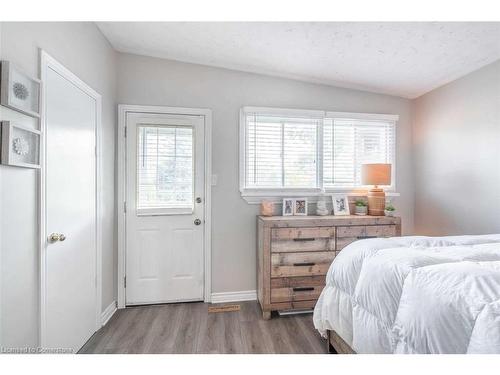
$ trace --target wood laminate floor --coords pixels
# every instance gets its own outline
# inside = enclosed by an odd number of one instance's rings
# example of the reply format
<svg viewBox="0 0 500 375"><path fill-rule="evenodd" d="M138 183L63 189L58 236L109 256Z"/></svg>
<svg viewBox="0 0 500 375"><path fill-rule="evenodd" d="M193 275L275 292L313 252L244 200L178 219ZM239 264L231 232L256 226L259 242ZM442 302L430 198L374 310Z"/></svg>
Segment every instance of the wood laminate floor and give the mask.
<svg viewBox="0 0 500 375"><path fill-rule="evenodd" d="M208 313L208 303L185 303L134 307L118 310L105 327L96 332L78 353L270 353L292 353L296 354L319 353L326 353L326 342L314 328L311 314L276 317L267 321L263 320L258 302L241 302L241 311L231 312Z"/></svg>

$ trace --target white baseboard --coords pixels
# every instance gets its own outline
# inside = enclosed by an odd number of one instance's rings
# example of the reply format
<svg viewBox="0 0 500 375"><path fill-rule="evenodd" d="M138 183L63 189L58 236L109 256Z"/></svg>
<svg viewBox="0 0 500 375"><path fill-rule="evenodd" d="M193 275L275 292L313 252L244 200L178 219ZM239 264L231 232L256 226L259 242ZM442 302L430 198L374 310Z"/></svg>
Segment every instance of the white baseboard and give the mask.
<svg viewBox="0 0 500 375"><path fill-rule="evenodd" d="M211 296L211 303L221 303L234 302L249 301L253 301L257 299L257 294L256 290L249 290L247 291L238 291L232 292L212 293Z"/></svg>
<svg viewBox="0 0 500 375"><path fill-rule="evenodd" d="M117 310L117 305L116 301L113 301L101 314L101 325L103 326L107 324L107 323Z"/></svg>

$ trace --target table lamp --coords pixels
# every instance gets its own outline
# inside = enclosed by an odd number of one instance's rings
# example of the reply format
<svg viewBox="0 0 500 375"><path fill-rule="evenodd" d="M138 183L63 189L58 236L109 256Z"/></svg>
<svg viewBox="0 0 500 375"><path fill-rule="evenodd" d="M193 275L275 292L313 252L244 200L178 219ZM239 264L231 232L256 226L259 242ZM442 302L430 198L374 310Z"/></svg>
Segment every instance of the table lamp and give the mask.
<svg viewBox="0 0 500 375"><path fill-rule="evenodd" d="M379 163L375 164L362 164L361 173L362 171L362 185L373 185L374 187L368 191L368 214L374 216L384 216L385 204L385 193L383 189L378 187L381 185L391 185L391 164L386 164Z"/></svg>

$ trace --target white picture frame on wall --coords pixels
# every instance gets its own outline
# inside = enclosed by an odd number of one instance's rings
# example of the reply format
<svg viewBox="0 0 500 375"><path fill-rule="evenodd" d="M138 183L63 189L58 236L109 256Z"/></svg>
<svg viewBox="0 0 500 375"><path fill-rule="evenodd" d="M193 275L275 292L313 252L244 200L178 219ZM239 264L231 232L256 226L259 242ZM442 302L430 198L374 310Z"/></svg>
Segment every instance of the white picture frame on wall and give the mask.
<svg viewBox="0 0 500 375"><path fill-rule="evenodd" d="M0 104L7 107L27 115L38 118L40 117L40 103L41 81L28 75L8 61L1 61L0 70L1 68L0 81Z"/></svg>
<svg viewBox="0 0 500 375"><path fill-rule="evenodd" d="M334 194L332 197L333 208L333 212L335 216L346 216L350 215L349 202L348 195Z"/></svg>
<svg viewBox="0 0 500 375"><path fill-rule="evenodd" d="M2 121L0 132L1 136L0 163L4 165L38 169L40 168L40 154L41 132L37 130L29 128L7 121Z"/></svg>

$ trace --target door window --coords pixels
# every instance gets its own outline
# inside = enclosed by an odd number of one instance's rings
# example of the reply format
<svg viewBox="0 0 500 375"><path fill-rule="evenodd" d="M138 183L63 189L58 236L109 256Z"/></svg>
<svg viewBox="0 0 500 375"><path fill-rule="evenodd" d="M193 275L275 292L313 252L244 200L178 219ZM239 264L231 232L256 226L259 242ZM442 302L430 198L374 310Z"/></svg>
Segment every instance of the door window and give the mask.
<svg viewBox="0 0 500 375"><path fill-rule="evenodd" d="M154 125L138 125L137 130L137 215L185 214L191 214L193 210L194 181L193 128L188 126Z"/></svg>

